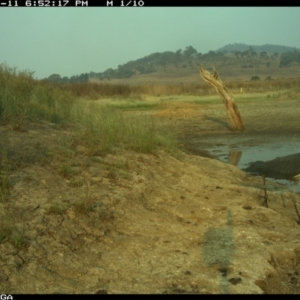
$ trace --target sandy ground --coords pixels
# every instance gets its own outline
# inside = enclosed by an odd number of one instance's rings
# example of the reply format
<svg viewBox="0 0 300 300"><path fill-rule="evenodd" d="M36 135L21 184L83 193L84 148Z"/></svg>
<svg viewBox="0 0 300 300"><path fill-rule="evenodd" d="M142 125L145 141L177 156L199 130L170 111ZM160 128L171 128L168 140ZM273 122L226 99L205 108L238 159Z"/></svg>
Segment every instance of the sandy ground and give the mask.
<svg viewBox="0 0 300 300"><path fill-rule="evenodd" d="M57 160L47 161L47 151L59 146L58 141L73 133L71 128L58 128L52 123L26 124L23 132L10 130L9 126L0 126L0 132L10 157L20 162L11 176L13 186L8 201L0 204L1 219L0 225L13 222L12 239L5 239L0 245L0 288L3 293L214 293L300 293L300 232L290 193L269 192L269 208L263 206L261 179L247 175L236 167L216 160L191 154L199 154L199 143L215 143L233 139L241 143L258 143L266 139L299 138L300 100L238 104L246 130L242 133L229 132L226 125L226 115L222 104L209 106L183 107L176 113L172 108L157 115L160 120L171 124L189 153L181 153L175 158L160 150L156 155L140 154L128 151L122 151L103 157L89 157L85 148L81 146L74 147L72 159L72 180L64 177L58 171L61 163ZM84 182L83 186L74 186L75 180Z"/></svg>

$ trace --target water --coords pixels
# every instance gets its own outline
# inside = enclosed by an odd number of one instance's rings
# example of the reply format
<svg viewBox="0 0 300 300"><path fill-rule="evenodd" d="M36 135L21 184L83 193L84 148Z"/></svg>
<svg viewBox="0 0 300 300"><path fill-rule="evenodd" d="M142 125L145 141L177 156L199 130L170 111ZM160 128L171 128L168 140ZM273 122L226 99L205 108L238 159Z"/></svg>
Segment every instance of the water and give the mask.
<svg viewBox="0 0 300 300"><path fill-rule="evenodd" d="M252 162L259 160L264 161L268 161L279 157L288 155L298 153L300 152L300 141L283 141L278 142L273 142L267 141L254 144L250 143L243 143L239 145L232 143L220 144L222 143L217 144L205 149L215 156L221 161L228 163L231 163L238 166L241 170L245 168ZM291 191L293 186L293 183L287 180L281 179L276 179L268 178L268 179L279 183L288 185ZM297 187L297 192L300 193L300 182Z"/></svg>

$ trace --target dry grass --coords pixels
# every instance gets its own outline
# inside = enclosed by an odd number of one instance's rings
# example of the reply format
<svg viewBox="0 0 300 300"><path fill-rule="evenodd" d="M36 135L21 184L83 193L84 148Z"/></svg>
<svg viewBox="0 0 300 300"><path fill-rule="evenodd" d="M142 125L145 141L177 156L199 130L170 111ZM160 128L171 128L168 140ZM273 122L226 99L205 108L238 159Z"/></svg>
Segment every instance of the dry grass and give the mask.
<svg viewBox="0 0 300 300"><path fill-rule="evenodd" d="M102 105L87 102L86 99L93 96L98 98L102 96L109 96L124 97L133 92L132 87L124 86L113 86L109 85L101 86L94 84L56 85L50 84L43 82L37 82L33 80L30 73L20 72L2 65L0 68L0 121L7 123L12 123L12 128L22 128L23 121L29 119L34 121L41 120L46 120L55 123L69 122L80 125L82 129L76 138L76 141L71 141L70 144L83 144L91 149L90 154L100 153L104 154L110 152L112 148L123 148L141 152L152 152L159 147L171 148L175 148L175 139L169 134L163 135L159 132L154 119L148 118L127 118L122 114L121 110L152 108L153 104L143 102L131 101L126 102ZM136 87L134 93L140 94L142 87Z"/></svg>
<svg viewBox="0 0 300 300"><path fill-rule="evenodd" d="M202 81L198 75L194 78L194 82L189 82L177 84L139 84L105 83L88 83L64 85L52 85L64 91L70 92L72 96L95 100L108 98L140 100L145 96L149 96L158 97L162 96L195 95L214 95L215 93L214 89ZM239 93L242 87L245 93L259 92L267 92L285 89L299 89L300 78L286 78L270 80L266 80L264 79L256 81L245 80L235 81L224 81L227 88L232 92Z"/></svg>
<svg viewBox="0 0 300 300"><path fill-rule="evenodd" d="M173 101L175 102L170 102L162 103L159 110L156 113L157 116L170 119L178 119L197 118L202 118L204 117L204 113L202 108L201 105L194 103L185 102L181 102Z"/></svg>

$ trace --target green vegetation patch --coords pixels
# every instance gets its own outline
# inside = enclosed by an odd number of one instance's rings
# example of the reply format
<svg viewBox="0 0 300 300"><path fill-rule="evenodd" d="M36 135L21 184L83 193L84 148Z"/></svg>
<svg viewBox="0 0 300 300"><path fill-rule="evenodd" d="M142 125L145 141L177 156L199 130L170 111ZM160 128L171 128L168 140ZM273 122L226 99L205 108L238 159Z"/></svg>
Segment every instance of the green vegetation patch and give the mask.
<svg viewBox="0 0 300 300"><path fill-rule="evenodd" d="M123 100L125 101L114 103L112 102L111 106L112 106L121 110L137 110L141 111L146 110L152 110L157 108L158 106L158 104L153 102L139 101L131 101L129 100L127 101Z"/></svg>
<svg viewBox="0 0 300 300"><path fill-rule="evenodd" d="M176 147L176 138L170 132L162 131L162 129L158 127L154 118L150 116L131 116L123 114L121 111L110 105L103 105L96 103L88 103L81 111L80 121L84 124L84 129L77 136L78 142L83 144L91 149L90 155L101 156L118 149L126 149L146 153L150 153L154 151L159 147L163 147L172 152Z"/></svg>

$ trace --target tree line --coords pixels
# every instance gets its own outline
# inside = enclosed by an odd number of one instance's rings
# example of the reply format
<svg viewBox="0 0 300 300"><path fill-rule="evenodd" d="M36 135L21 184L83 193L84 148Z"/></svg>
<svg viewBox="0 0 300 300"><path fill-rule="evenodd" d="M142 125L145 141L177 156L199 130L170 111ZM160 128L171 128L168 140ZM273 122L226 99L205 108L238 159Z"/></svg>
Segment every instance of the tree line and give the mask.
<svg viewBox="0 0 300 300"><path fill-rule="evenodd" d="M44 80L56 83L83 83L88 82L90 78L96 78L100 80L106 80L128 78L136 74L146 74L156 72L160 70L166 70L166 65L173 65L176 69L185 68L189 68L193 69L198 63L209 61L213 62L230 59L241 62L241 68L253 67L254 64L263 63L268 67L272 61L279 61L279 66L284 67L294 62L300 63L300 51L290 51L281 54L277 52L269 53L265 51L258 53L251 47L244 51L237 51L233 50L229 52L225 50L216 52L214 51L210 51L204 54L200 53L193 46L187 46L184 50L180 49L174 52L170 51L154 53L134 61L130 61L122 65L120 65L115 69L110 68L103 72L96 73L96 72L85 73L69 77L62 77L58 74L53 74Z"/></svg>

